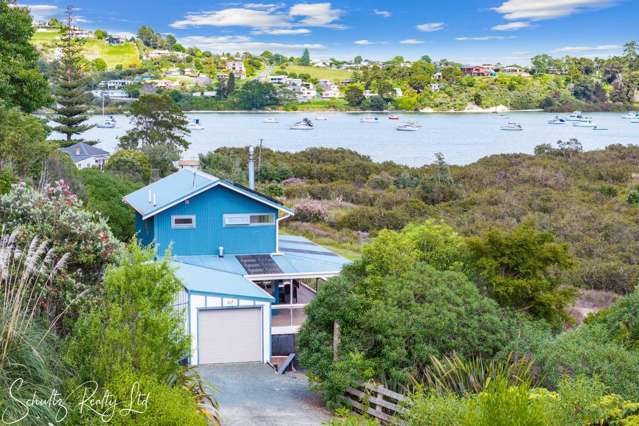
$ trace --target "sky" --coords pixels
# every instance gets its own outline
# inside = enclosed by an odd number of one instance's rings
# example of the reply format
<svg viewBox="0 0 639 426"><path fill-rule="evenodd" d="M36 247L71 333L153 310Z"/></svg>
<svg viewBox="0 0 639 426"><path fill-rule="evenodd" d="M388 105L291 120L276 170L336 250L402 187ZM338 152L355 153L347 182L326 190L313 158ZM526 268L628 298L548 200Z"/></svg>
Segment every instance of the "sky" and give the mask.
<svg viewBox="0 0 639 426"><path fill-rule="evenodd" d="M173 34L184 46L195 46L215 53L249 51L258 54L265 50L291 55L300 56L304 48L308 48L312 58L323 59L331 58L350 59L357 55L374 60L386 60L398 55L414 60L426 54L436 60L445 58L465 63L488 63L527 64L534 54L545 53L560 57L566 55L596 57L605 57L621 53L623 44L632 39L639 39L639 0L445 0L441 1L413 0L303 2L293 1L238 2L226 1L76 0L72 3L55 0L18 3L28 7L36 20L62 16L65 9L70 3L75 9L79 26L89 29L101 28L114 33L135 33L140 25L145 24L164 34Z"/></svg>

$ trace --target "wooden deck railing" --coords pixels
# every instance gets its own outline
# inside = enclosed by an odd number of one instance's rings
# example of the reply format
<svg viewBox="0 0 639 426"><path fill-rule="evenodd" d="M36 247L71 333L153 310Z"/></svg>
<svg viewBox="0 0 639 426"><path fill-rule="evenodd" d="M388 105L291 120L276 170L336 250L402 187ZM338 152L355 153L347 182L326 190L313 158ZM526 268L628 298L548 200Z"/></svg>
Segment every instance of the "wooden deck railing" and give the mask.
<svg viewBox="0 0 639 426"><path fill-rule="evenodd" d="M402 414L406 409L400 405L407 400L407 397L386 388L380 385L371 383L365 383L356 388L348 388L343 399L354 411L371 416L378 420L383 424L404 424L398 418L398 414Z"/></svg>

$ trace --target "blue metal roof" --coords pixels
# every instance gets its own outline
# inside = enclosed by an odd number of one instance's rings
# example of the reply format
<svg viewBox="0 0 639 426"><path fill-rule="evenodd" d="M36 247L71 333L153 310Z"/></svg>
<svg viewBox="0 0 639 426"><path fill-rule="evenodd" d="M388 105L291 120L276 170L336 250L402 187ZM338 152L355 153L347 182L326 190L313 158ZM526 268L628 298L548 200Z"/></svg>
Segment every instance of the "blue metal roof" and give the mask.
<svg viewBox="0 0 639 426"><path fill-rule="evenodd" d="M252 282L240 275L188 264L177 261L172 261L171 266L175 268L176 276L181 279L186 289L189 291L213 294L230 297L247 298L274 302L275 299Z"/></svg>
<svg viewBox="0 0 639 426"><path fill-rule="evenodd" d="M289 278L297 274L301 277L316 276L328 276L338 274L345 265L352 263L347 259L342 257L321 246L314 243L302 237L286 235L279 238L280 254L270 256L279 267L283 274ZM211 255L203 256L177 256L172 258L177 262L203 268L213 273L234 274L242 277L249 275L234 254L222 257ZM279 274L266 274L274 277Z"/></svg>
<svg viewBox="0 0 639 426"><path fill-rule="evenodd" d="M123 201L130 205L146 219L178 203L218 185L222 185L230 189L261 202L292 214L292 210L287 208L276 201L259 193L229 181L224 180L200 171L183 169L148 185L124 197Z"/></svg>

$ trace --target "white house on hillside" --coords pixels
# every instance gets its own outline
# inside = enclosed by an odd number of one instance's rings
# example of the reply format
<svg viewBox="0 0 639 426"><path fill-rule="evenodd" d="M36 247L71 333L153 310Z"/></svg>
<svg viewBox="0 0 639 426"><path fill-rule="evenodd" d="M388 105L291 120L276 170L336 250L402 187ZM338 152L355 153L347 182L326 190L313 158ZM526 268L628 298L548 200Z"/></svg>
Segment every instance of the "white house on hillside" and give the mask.
<svg viewBox="0 0 639 426"><path fill-rule="evenodd" d="M83 143L78 143L68 147L60 148L60 151L67 153L71 158L75 165L80 169L91 167L103 168L109 156L108 152L90 145Z"/></svg>

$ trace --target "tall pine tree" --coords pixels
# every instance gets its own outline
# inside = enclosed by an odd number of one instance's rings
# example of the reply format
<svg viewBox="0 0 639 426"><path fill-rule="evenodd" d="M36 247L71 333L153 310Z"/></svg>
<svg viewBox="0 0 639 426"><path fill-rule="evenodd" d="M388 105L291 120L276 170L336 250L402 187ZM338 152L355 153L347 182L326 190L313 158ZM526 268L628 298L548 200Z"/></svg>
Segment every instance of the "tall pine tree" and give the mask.
<svg viewBox="0 0 639 426"><path fill-rule="evenodd" d="M91 98L88 92L88 85L83 68L82 46L74 33L73 18L73 9L69 6L66 11L66 23L62 30L61 40L58 46L61 52L61 57L56 67L54 93L56 104L52 121L59 124L52 129L65 135L67 142L72 141L73 135L78 135L93 127L84 123L89 119L87 112L89 108L88 104Z"/></svg>

